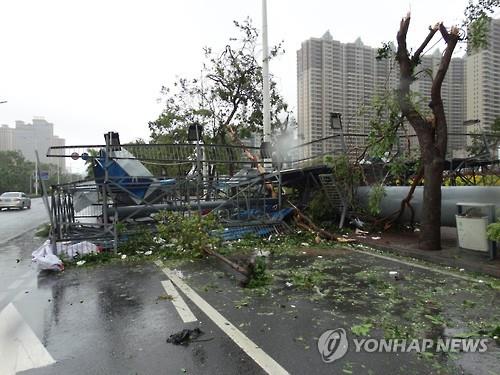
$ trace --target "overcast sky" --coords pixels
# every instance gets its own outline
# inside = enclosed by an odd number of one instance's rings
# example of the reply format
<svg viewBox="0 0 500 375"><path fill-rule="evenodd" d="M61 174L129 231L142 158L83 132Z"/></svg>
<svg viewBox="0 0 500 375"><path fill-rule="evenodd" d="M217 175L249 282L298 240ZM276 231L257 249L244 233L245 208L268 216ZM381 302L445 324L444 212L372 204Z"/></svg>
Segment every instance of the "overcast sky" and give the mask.
<svg viewBox="0 0 500 375"><path fill-rule="evenodd" d="M157 100L161 86L171 84L177 76L198 77L202 60L202 46L223 48L229 37L234 34L233 20L242 20L249 15L257 27L261 28L261 0L144 0L138 1L116 0L0 0L0 99L9 101L0 105L0 124L14 125L15 120L31 121L33 116L42 116L54 123L56 134L65 138L68 144L102 144L104 131L119 130L123 142L140 137L148 138L147 122L156 118L162 110ZM325 0L268 0L269 43L285 40L285 55L273 61L270 68L290 105L296 112L296 52L302 41L314 36L319 37L328 29L336 40L348 43L360 37L365 44L376 47L383 41L394 40L400 19L411 8L412 23L409 35L410 45L416 45L426 35L427 25L443 20L447 26L461 21L466 0L355 0L347 1Z"/></svg>

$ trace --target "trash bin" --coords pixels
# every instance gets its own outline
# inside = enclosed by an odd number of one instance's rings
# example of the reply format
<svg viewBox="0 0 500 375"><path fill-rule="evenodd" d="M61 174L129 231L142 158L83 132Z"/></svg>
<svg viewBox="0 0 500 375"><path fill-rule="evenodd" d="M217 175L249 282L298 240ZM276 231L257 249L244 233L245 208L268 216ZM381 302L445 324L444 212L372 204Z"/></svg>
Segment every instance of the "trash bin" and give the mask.
<svg viewBox="0 0 500 375"><path fill-rule="evenodd" d="M496 221L495 214L496 204L492 203L479 203L465 202L465 203L456 203L457 209L456 222L457 230L458 244L460 248L475 250L489 253L490 260L496 258L496 243L487 239L487 226Z"/></svg>
<svg viewBox="0 0 500 375"><path fill-rule="evenodd" d="M489 223L489 217L487 216L476 217L456 215L456 221L458 237L458 244L460 248L486 252L489 250L489 242L487 238L486 230Z"/></svg>

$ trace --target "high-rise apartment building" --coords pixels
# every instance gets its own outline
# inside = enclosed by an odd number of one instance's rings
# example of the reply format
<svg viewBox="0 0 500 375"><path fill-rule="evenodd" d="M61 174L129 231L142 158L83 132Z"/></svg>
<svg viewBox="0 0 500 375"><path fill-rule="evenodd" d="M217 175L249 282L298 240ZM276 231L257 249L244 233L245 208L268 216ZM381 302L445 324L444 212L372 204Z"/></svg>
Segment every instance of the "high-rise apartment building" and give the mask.
<svg viewBox="0 0 500 375"><path fill-rule="evenodd" d="M300 141L307 142L333 135L333 131L330 126L330 113L335 112L341 113L345 132L354 133L367 133L370 115L371 111L359 111L363 108L368 109L374 95L382 90L390 71L388 61L376 61L376 49L365 46L359 38L353 43L341 43L332 39L331 33L327 32L320 38L312 38L302 43L302 47L297 53L298 101L298 132ZM312 145L304 152L307 156L318 155L329 150L336 140Z"/></svg>
<svg viewBox="0 0 500 375"><path fill-rule="evenodd" d="M13 129L11 128L7 125L2 125L0 128L0 151L6 151L13 150Z"/></svg>
<svg viewBox="0 0 500 375"><path fill-rule="evenodd" d="M449 156L462 157L466 142L464 121L466 117L466 104L467 98L465 80L465 59L457 57L451 59L449 67L442 85L441 93L443 101L446 117L449 136L448 139L448 151ZM419 95L421 102L421 110L430 112L429 104L432 85L432 80L438 69L441 61L442 53L437 49L432 55L427 55L422 57L418 70L420 72L418 79L412 84L411 89Z"/></svg>
<svg viewBox="0 0 500 375"><path fill-rule="evenodd" d="M39 117L35 117L31 124L20 121L15 121L15 127L11 128L6 125L0 126L0 151L16 150L20 151L27 160L35 162L35 150L38 151L40 162L50 164L57 165L60 172L65 170L65 158L47 158L46 153L49 147L54 146L65 146L65 141L64 139L54 135L54 128L53 124L48 122L43 118Z"/></svg>
<svg viewBox="0 0 500 375"><path fill-rule="evenodd" d="M466 60L466 85L467 93L466 120L471 124L468 128L468 132L472 132L476 130L485 131L490 130L492 125L496 118L500 117L500 19L491 20L489 29L487 46L479 50L468 49Z"/></svg>
<svg viewBox="0 0 500 375"><path fill-rule="evenodd" d="M312 38L302 43L301 49L297 53L298 109L298 125L299 139L305 143L334 134L330 127L330 112L341 112L344 132L367 134L370 130L370 121L373 117L372 100L378 95L383 94L386 89L396 88L399 82L398 68L391 60L376 60L377 49L364 45L359 38L353 43L342 43L334 40L328 31L320 38ZM443 86L442 95L450 132L464 132L463 122L465 117L464 72L464 61L460 58L453 58ZM418 92L422 102L422 110L427 111L430 98L432 79L428 74L434 74L440 61L441 54L437 52L431 56L423 56L419 70L423 70L419 78L412 86L412 90ZM304 152L305 156L319 155L329 150L334 141L310 145ZM450 150L462 147L465 140L457 137L450 137ZM361 146L366 140L362 137L355 137L347 140L350 146ZM412 135L412 129L408 128L408 133Z"/></svg>

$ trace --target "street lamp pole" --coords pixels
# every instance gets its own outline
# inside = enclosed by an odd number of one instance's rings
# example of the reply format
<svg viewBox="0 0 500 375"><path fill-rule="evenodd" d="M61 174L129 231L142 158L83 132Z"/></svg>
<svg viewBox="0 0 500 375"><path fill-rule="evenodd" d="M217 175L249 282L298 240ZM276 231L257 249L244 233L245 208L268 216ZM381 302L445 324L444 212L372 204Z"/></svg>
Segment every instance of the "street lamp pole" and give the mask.
<svg viewBox="0 0 500 375"><path fill-rule="evenodd" d="M38 161L39 160L35 159L35 195L38 196L38 186L39 182L38 165Z"/></svg>
<svg viewBox="0 0 500 375"><path fill-rule="evenodd" d="M262 0L262 20L263 64L263 120L264 142L271 142L270 110L270 93L269 70L269 59L268 36L267 13L267 0Z"/></svg>

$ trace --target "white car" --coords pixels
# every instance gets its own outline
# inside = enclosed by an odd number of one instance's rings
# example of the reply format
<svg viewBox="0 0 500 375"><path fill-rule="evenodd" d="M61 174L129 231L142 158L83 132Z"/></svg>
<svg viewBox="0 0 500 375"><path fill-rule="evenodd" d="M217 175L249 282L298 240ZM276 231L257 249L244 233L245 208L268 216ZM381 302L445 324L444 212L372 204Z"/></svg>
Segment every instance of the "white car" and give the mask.
<svg viewBox="0 0 500 375"><path fill-rule="evenodd" d="M0 195L0 209L5 208L9 209L12 208L25 209L23 208L31 209L31 198L27 197L25 193L19 192L6 192Z"/></svg>

